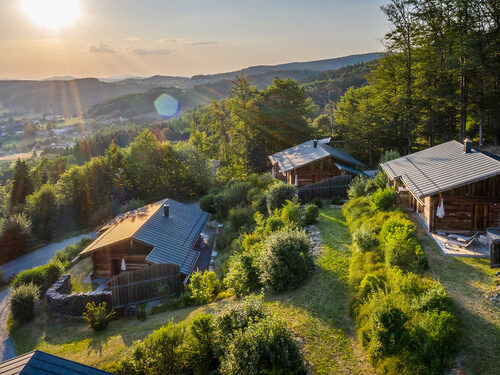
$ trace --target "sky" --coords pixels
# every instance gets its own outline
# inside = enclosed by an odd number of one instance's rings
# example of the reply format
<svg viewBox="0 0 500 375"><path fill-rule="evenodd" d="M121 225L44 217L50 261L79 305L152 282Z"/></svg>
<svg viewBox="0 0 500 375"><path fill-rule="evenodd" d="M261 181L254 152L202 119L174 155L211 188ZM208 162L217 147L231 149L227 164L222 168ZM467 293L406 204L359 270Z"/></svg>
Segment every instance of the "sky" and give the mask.
<svg viewBox="0 0 500 375"><path fill-rule="evenodd" d="M387 1L379 0L128 0L74 0L78 8L76 20L59 9L41 8L38 3L50 1L57 5L58 0L0 0L0 78L21 79L40 79L57 76L92 77L145 76L159 75L188 76L231 71L255 65L268 65L299 61L309 61L384 50L381 40L388 29L388 23L379 7ZM67 20L68 24L58 27L54 26Z"/></svg>

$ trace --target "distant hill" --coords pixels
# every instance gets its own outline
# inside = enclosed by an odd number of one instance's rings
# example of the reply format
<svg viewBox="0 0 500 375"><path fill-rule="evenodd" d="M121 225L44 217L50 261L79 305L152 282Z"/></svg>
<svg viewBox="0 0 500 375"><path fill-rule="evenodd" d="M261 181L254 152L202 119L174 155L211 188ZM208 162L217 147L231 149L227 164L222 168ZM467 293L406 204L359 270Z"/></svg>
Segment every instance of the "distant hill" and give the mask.
<svg viewBox="0 0 500 375"><path fill-rule="evenodd" d="M159 87L174 87L196 97L188 101L187 106L208 101L212 98L216 99L226 96L231 86L231 82L237 74L242 72L259 87L270 84L275 76L300 80L304 80L321 72L373 60L380 57L378 52L317 61L298 62L268 66L255 66L236 71L210 75L199 75L191 77L159 76L144 78L129 77L123 80L119 77L99 80L95 78L71 79L73 77L55 77L55 79L39 81L17 80L0 81L0 107L23 116L38 115L44 113L63 114L70 115L86 111L91 107L99 103L128 94L138 94L145 93L149 95L150 90ZM94 113L103 113L99 110Z"/></svg>

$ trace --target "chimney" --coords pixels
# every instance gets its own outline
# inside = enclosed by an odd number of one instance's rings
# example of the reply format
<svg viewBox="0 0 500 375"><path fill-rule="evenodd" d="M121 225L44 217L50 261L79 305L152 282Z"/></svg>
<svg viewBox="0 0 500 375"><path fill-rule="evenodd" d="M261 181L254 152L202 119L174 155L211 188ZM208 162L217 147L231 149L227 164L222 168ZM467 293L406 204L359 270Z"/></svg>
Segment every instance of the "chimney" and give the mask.
<svg viewBox="0 0 500 375"><path fill-rule="evenodd" d="M169 207L170 209L169 204L164 204L163 207L164 213L164 217L169 217L169 212L170 210L169 211Z"/></svg>
<svg viewBox="0 0 500 375"><path fill-rule="evenodd" d="M313 140L313 147L316 148L317 148L318 144L318 141L317 140Z"/></svg>
<svg viewBox="0 0 500 375"><path fill-rule="evenodd" d="M472 150L472 144L471 140L469 140L468 138L464 140L464 153L470 153Z"/></svg>

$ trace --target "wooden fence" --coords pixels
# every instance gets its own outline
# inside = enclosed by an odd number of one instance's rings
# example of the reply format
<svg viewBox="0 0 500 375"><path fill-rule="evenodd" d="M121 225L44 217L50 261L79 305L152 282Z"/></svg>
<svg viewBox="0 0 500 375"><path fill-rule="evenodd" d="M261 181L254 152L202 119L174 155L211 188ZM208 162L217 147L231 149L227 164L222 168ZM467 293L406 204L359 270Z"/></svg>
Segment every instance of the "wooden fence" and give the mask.
<svg viewBox="0 0 500 375"><path fill-rule="evenodd" d="M155 264L140 270L123 272L109 280L108 287L112 293L112 305L113 309L118 309L126 306L149 301L173 295L179 296L182 291L183 287L180 271L178 265L168 264Z"/></svg>
<svg viewBox="0 0 500 375"><path fill-rule="evenodd" d="M330 199L335 196L338 196L344 198L346 197L348 186L351 180L352 180L352 176L344 175L346 176L338 176L334 177L315 183L298 188L298 197L300 201L308 201L316 197L324 199Z"/></svg>

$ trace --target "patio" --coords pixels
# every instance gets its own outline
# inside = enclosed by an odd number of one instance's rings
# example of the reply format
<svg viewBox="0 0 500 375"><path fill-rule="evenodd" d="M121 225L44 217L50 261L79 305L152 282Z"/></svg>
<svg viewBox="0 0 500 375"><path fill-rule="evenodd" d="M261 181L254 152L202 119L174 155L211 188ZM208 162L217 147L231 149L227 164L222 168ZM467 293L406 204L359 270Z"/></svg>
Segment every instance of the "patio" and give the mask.
<svg viewBox="0 0 500 375"><path fill-rule="evenodd" d="M484 258L488 259L490 257L489 250L487 244L487 238L486 233L480 235L476 241L472 244L466 248L462 248L455 246L446 247L445 242L450 239L445 233L441 232L436 233L428 232L429 236L434 239L437 244L443 253L443 254L452 256L463 257L467 257Z"/></svg>

